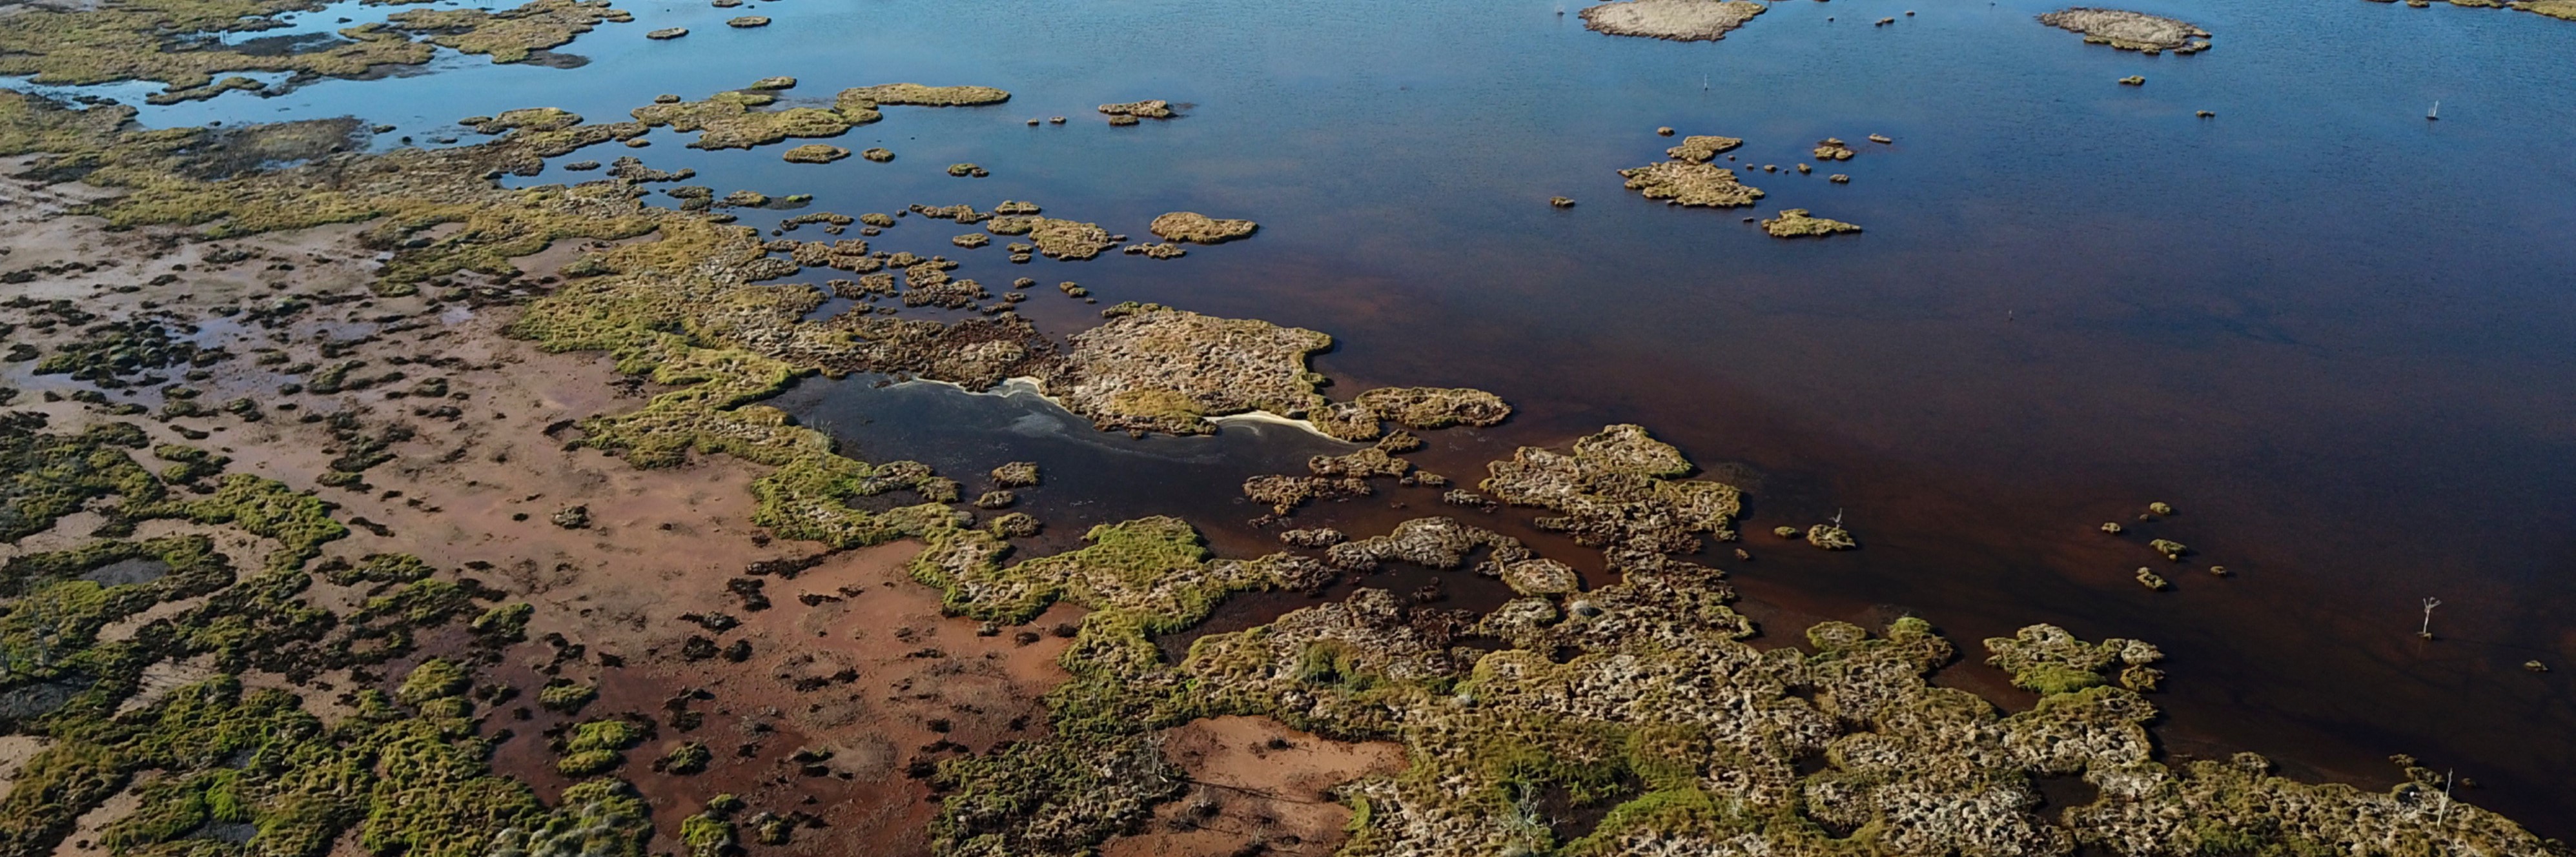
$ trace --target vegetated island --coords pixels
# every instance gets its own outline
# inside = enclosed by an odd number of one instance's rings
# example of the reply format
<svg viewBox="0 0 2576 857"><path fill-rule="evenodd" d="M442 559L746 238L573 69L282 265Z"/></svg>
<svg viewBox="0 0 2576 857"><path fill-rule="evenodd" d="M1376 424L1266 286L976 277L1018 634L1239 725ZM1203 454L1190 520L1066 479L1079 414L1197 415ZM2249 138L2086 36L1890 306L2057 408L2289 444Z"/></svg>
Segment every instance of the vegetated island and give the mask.
<svg viewBox="0 0 2576 857"><path fill-rule="evenodd" d="M1588 29L1611 35L1648 37L1680 41L1720 40L1729 32L1743 26L1767 10L1765 4L1744 0L1615 0L1582 9L1579 13Z"/></svg>
<svg viewBox="0 0 2576 857"><path fill-rule="evenodd" d="M1205 244L1215 244L1250 236L1259 227L1254 221L1241 219L1218 219L1194 212L1170 212L1155 218L1149 225L1149 232L1171 241Z"/></svg>
<svg viewBox="0 0 2576 857"><path fill-rule="evenodd" d="M2131 11L2082 7L2076 7L2037 16L2040 23L2082 34L2086 43L2107 45L2116 49L2138 51L2150 54L2171 50L2179 54L2192 54L2209 48L2209 32L2181 20Z"/></svg>
<svg viewBox="0 0 2576 857"><path fill-rule="evenodd" d="M1824 218L1812 217L1807 209L1787 209L1779 212L1775 217L1762 220L1759 225L1770 235L1781 238L1814 237L1862 231L1861 227L1855 224Z"/></svg>
<svg viewBox="0 0 2576 857"><path fill-rule="evenodd" d="M1645 198L1664 200L1673 205L1703 207L1735 207L1751 205L1765 195L1762 190L1740 183L1732 169L1714 165L1716 156L1743 144L1741 139L1721 136L1687 136L1681 144L1666 149L1667 161L1619 171L1628 189L1639 191Z"/></svg>

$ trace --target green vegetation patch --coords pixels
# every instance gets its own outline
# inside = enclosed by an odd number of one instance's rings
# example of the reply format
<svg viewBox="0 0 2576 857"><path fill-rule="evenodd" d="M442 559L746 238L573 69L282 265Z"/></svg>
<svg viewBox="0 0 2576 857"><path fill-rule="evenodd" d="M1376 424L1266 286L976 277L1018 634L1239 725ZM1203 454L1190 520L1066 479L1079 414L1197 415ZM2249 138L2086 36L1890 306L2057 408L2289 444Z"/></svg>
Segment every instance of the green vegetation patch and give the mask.
<svg viewBox="0 0 2576 857"><path fill-rule="evenodd" d="M95 670L93 649L100 629L157 604L207 594L234 583L235 575L229 559L213 549L212 541L202 536L174 536L142 541L100 541L73 550L23 556L0 565L0 691Z"/></svg>
<svg viewBox="0 0 2576 857"><path fill-rule="evenodd" d="M548 710L571 714L577 713L598 697L596 685L584 684L565 679L551 680L539 691L538 698L539 706Z"/></svg>
<svg viewBox="0 0 2576 857"><path fill-rule="evenodd" d="M1558 514L1535 519L1538 527L1569 533L1580 545L1601 548L1614 569L1663 565L1666 556L1698 551L1703 535L1726 541L1734 540L1733 518L1741 509L1741 494L1735 487L1709 480L1682 479L1695 468L1677 449L1651 437L1641 425L1613 425L1573 443L1570 452L1523 446L1509 460L1492 462L1480 487L1502 503L1548 509Z"/></svg>
<svg viewBox="0 0 2576 857"><path fill-rule="evenodd" d="M1332 339L1323 333L1251 319L1226 319L1152 305L1128 304L1111 308L1109 322L1072 336L1074 376L1049 387L1070 409L1092 419L1097 427L1199 435L1215 430L1206 417L1260 411L1298 418L1326 404L1315 388L1325 379L1307 368L1309 356L1331 347Z"/></svg>
<svg viewBox="0 0 2576 857"><path fill-rule="evenodd" d="M20 420L0 421L0 541L13 542L52 527L55 521L97 499L123 496L129 503L157 501L163 494L162 485L127 452L144 447L148 439L138 427L123 423L104 423L77 434L49 434Z"/></svg>
<svg viewBox="0 0 2576 857"><path fill-rule="evenodd" d="M495 12L472 9L424 9L396 13L388 18L390 28L422 35L427 42L469 54L490 56L495 63L527 62L537 51L565 45L604 22L630 22L631 14L612 8L608 0L534 0L523 5Z"/></svg>
<svg viewBox="0 0 2576 857"><path fill-rule="evenodd" d="M942 854L1072 854L1141 819L1153 804L1180 794L1187 782L1148 738L1152 731L1214 712L1151 642L1151 635L1181 630L1199 622L1226 596L1242 591L1319 586L1330 574L1313 560L1281 553L1254 560L1211 559L1195 530L1175 518L1158 517L1095 527L1080 550L1004 565L1009 546L986 530L937 533L912 568L917 579L942 589L948 611L1013 624L1031 620L1059 598L1091 609L1061 662L1074 678L1050 693L1048 703L1055 741L1021 743L989 756L954 759L942 765L937 781L950 792L932 834ZM1059 820L1035 831L1019 822L1034 816Z"/></svg>
<svg viewBox="0 0 2576 857"><path fill-rule="evenodd" d="M0 28L0 75L28 76L41 85L78 85L130 80L161 81L170 87L155 103L209 97L226 90L259 88L245 78L215 79L226 72L282 72L329 77L361 77L387 66L418 66L432 59L435 45L492 57L495 62L524 62L534 51L563 45L602 22L632 20L603 0L539 0L495 12L472 9L406 11L391 16L387 24L366 24L314 36L259 37L253 34L287 26L280 14L319 10L311 0L125 0L89 8L31 5L12 10L7 28Z"/></svg>
<svg viewBox="0 0 2576 857"><path fill-rule="evenodd" d="M719 92L703 101L658 103L633 110L634 119L650 127L669 127L680 132L697 132L701 136L689 146L704 149L748 148L778 142L791 137L806 138L832 137L846 132L850 127L879 118L871 111L860 119L834 109L802 107L779 110L758 110L774 103L778 97L762 91Z"/></svg>
<svg viewBox="0 0 2576 857"><path fill-rule="evenodd" d="M559 740L557 769L565 775L579 777L600 774L623 764L625 760L622 751L644 740L648 736L644 727L625 719L601 719L576 724L566 736Z"/></svg>
<svg viewBox="0 0 2576 857"><path fill-rule="evenodd" d="M220 841L209 833L223 826L242 831L239 853L316 857L351 829L370 853L482 857L490 853L587 853L637 855L650 831L641 801L622 782L580 783L566 790L561 806L550 811L523 785L488 772L489 743L474 734L461 670L454 664L432 659L403 681L400 702L369 690L360 694L359 716L329 727L303 710L295 696L276 690L247 691L230 675L179 688L151 706L116 718L61 716L39 724L36 731L55 740L21 772L18 784L0 804L0 854L21 857L49 854L76 816L143 776L141 809L101 831L101 842L124 853L189 853Z"/></svg>

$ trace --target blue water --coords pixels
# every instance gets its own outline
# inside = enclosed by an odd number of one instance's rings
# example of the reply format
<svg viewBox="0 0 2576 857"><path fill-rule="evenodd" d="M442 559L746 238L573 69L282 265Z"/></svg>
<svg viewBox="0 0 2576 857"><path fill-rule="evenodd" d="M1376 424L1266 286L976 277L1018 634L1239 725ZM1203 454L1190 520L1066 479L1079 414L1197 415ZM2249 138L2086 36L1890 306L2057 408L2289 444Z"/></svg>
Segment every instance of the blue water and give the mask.
<svg viewBox="0 0 2576 857"><path fill-rule="evenodd" d="M1964 640L2038 620L2168 644L2176 746L2276 751L2335 777L2385 784L2384 754L2406 751L2491 785L2471 797L2560 836L2576 816L2576 638L2563 619L2576 604L2576 275L2576 99L2564 84L2576 25L2519 12L2364 3L2244 4L2158 0L2129 7L2188 19L2216 33L2206 54L2150 57L2094 46L2030 20L2053 4L1856 0L1782 3L1720 43L1676 43L1590 34L1551 0L1302 3L788 0L735 9L654 3L559 50L593 60L577 70L443 58L433 73L143 109L147 125L358 115L427 141L464 116L550 105L609 121L665 92L696 98L776 74L803 79L788 101L890 81L1003 86L1016 97L989 109L899 108L831 143L894 149L894 163L785 164L778 150L698 152L665 130L641 151L606 145L561 161L635 155L717 189L816 194L811 210L892 211L908 204L1025 200L1142 237L1146 219L1172 209L1260 220L1259 236L1164 263L1129 257L1005 266L999 251L948 248L957 225L909 220L874 243L965 260L958 277L1080 281L1104 301L1146 300L1321 329L1341 344L1320 362L1349 391L1387 383L1480 385L1521 407L1512 424L1472 439L1438 439L1423 459L1456 476L1518 443L1558 443L1610 421L1641 421L1703 462L1734 461L1772 476L1752 505L1758 527L1848 512L1868 548L1844 557L1782 556L1736 571L1746 590L1791 615L1849 617L1884 604L1922 612ZM1809 175L1750 173L1769 195L1757 210L1679 210L1633 197L1614 171L1662 159L1657 126L1746 138L1737 166L1795 165L1819 137L1849 140L1862 154ZM2240 573L2158 596L2128 581L2140 551L2091 531L2151 500L2183 506L2170 533ZM938 457L938 427L841 418L834 432L871 455ZM1866 226L1865 233L1797 243L1769 238L1741 218L1792 206ZM1112 129L1091 107L1146 97L1187 104L1185 119ZM1092 322L1097 308L1040 289L1021 311L1060 333ZM2422 596L2443 598L2437 644L2411 636ZM722 20L756 12L776 24L733 31ZM825 414L830 394L804 391L799 413ZM986 166L986 180L945 176L961 160ZM674 42L642 38L666 25L693 30ZM2531 657L2563 666L2547 676L2519 669Z"/></svg>

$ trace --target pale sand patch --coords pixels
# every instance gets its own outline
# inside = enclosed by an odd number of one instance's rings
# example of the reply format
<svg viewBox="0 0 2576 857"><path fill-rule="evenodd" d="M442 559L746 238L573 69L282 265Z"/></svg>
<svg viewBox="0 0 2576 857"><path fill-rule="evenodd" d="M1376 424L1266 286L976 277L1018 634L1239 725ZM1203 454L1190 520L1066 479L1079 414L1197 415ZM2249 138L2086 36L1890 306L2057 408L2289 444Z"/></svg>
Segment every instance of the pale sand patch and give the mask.
<svg viewBox="0 0 2576 857"><path fill-rule="evenodd" d="M116 713L120 716L156 704L177 689L211 679L218 674L212 667L211 656L201 656L187 661L158 661L144 667L139 678L139 686L135 692L120 703Z"/></svg>
<svg viewBox="0 0 2576 857"><path fill-rule="evenodd" d="M22 735L0 735L0 794L5 796L28 760L52 744L51 739L40 736Z"/></svg>
<svg viewBox="0 0 2576 857"><path fill-rule="evenodd" d="M107 827L131 815L142 806L140 787L149 775L137 777L135 782L76 819L73 828L54 851L54 857L112 857L111 853L99 840L101 832Z"/></svg>

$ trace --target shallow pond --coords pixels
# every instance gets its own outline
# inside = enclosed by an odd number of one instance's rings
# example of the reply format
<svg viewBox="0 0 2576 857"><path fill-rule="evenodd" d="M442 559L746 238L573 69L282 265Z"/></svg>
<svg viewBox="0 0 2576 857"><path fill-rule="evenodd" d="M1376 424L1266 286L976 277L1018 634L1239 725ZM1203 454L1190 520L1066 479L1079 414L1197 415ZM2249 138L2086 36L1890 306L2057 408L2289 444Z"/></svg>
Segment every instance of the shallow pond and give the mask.
<svg viewBox="0 0 2576 857"><path fill-rule="evenodd" d="M80 579L106 586L114 586L147 583L161 578L171 570L169 564L156 558L135 557L117 561L91 569L81 575Z"/></svg>

